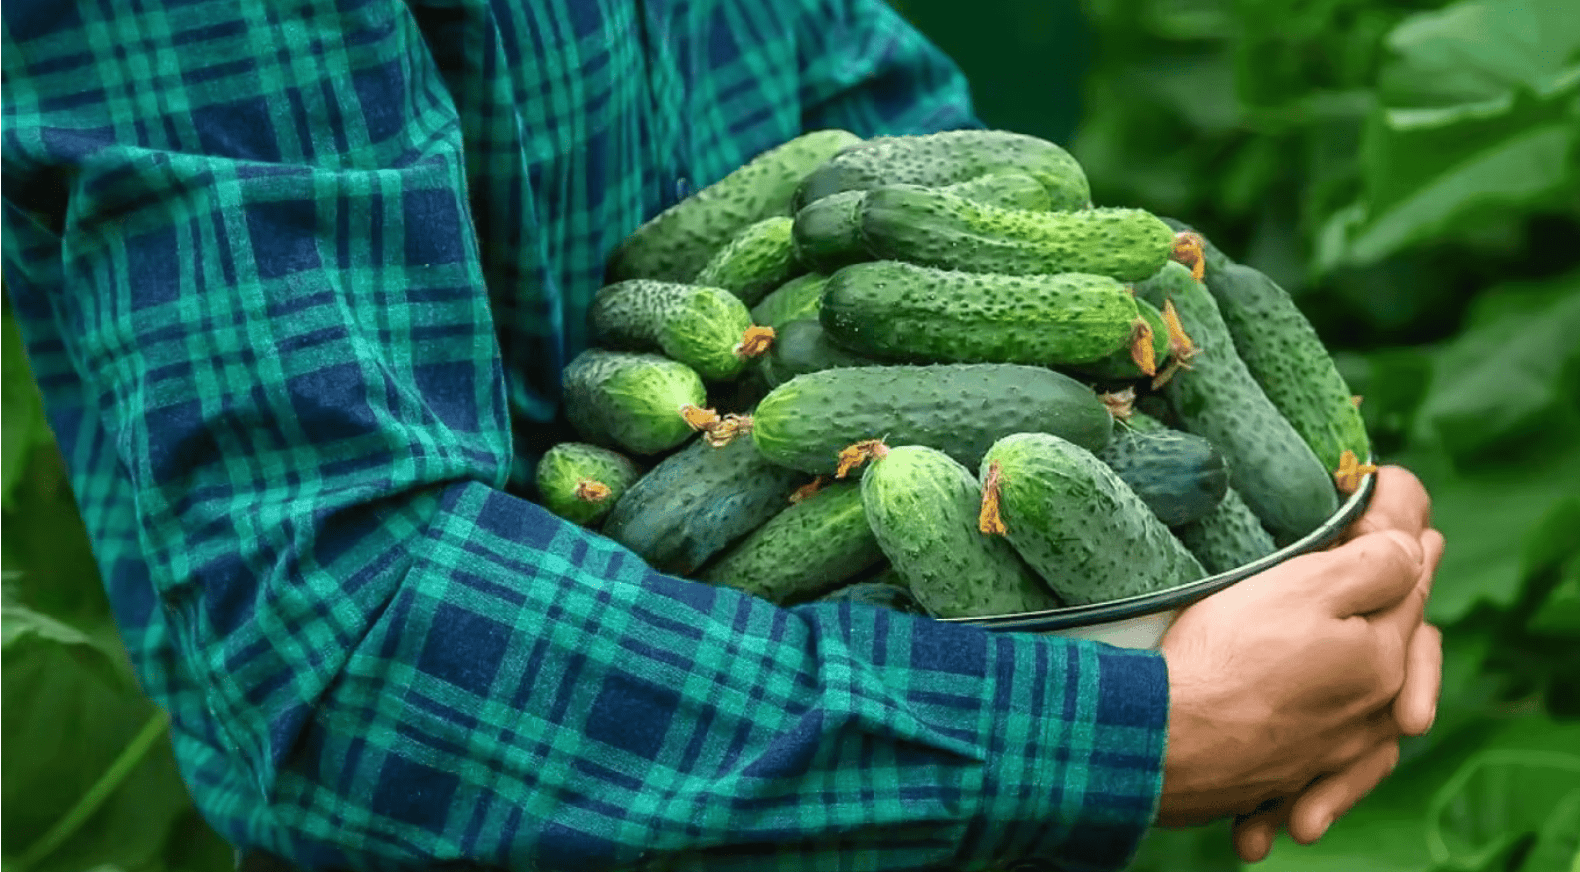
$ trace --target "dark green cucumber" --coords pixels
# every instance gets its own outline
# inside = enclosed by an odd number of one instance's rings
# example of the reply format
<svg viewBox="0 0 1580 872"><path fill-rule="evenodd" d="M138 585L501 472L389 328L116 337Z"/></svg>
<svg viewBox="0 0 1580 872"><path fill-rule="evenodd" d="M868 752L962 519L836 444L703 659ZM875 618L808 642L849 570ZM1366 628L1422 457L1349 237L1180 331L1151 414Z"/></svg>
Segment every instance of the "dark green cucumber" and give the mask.
<svg viewBox="0 0 1580 872"><path fill-rule="evenodd" d="M1230 487L1214 510L1198 520L1174 529L1174 533L1211 573L1216 574L1239 568L1277 551L1277 545L1236 491Z"/></svg>
<svg viewBox="0 0 1580 872"><path fill-rule="evenodd" d="M791 504L707 566L697 578L708 583L731 586L779 604L795 599L820 595L884 559L867 521L857 481L827 483L802 501Z"/></svg>
<svg viewBox="0 0 1580 872"><path fill-rule="evenodd" d="M867 192L861 207L861 239L873 259L890 259L970 271L1024 275L1069 272L1088 273L1136 282L1152 275L1167 261L1173 246L1174 231L1144 210L1107 208L1060 212L1043 212L997 207L969 200L944 191L891 185Z"/></svg>
<svg viewBox="0 0 1580 872"><path fill-rule="evenodd" d="M1221 500L1228 487L1229 472L1222 456L1208 440L1196 435L1169 429L1143 413L1133 411L1128 420L1118 425L1108 445L1096 454L1153 512L1164 524L1171 527L1192 522L1211 512Z"/></svg>
<svg viewBox="0 0 1580 872"><path fill-rule="evenodd" d="M1018 276L940 269L895 261L880 261L849 265L830 276L818 315L830 338L853 351L876 358L919 363L1014 363L1050 365L1096 361L1129 343L1138 315L1135 299L1124 284L1103 276L1074 273Z"/></svg>
<svg viewBox="0 0 1580 872"><path fill-rule="evenodd" d="M1344 451L1353 452L1357 460L1365 463L1372 453L1363 420L1350 389L1317 333L1286 291L1259 270L1230 261L1215 268L1209 262L1204 281L1215 300L1241 359L1276 408L1311 447L1328 472L1338 471Z"/></svg>
<svg viewBox="0 0 1580 872"><path fill-rule="evenodd" d="M770 389L806 373L842 367L882 365L881 361L859 355L830 340L820 322L813 319L803 319L785 324L778 332L772 345L758 369Z"/></svg>
<svg viewBox="0 0 1580 872"><path fill-rule="evenodd" d="M695 432L680 414L682 406L706 404L705 385L697 372L685 364L660 355L593 348L585 350L570 362L563 374L564 403L568 420L584 440L607 447L617 447L639 455L655 454L677 446Z"/></svg>
<svg viewBox="0 0 1580 872"><path fill-rule="evenodd" d="M803 207L795 213L792 228L792 245L795 259L809 269L829 274L845 265L871 259L860 236L862 207L866 191L853 190L838 193L818 200Z"/></svg>
<svg viewBox="0 0 1580 872"><path fill-rule="evenodd" d="M1196 350L1193 357L1168 382L1163 390L1187 431L1204 436L1222 453L1229 467L1232 485L1279 543L1287 544L1317 528L1339 508L1335 483L1315 454L1273 404L1242 362L1212 296L1181 264L1170 262L1157 276L1137 286L1137 292L1156 304L1171 298L1184 329Z"/></svg>
<svg viewBox="0 0 1580 872"><path fill-rule="evenodd" d="M1069 153L1057 145L1032 136L997 130L958 130L911 136L879 137L838 153L807 176L794 196L796 209L840 191L869 189L896 183L940 187L995 173L1023 173L1037 179L1048 191L1052 209L1085 209L1091 205L1089 185L1082 168Z"/></svg>
<svg viewBox="0 0 1580 872"><path fill-rule="evenodd" d="M586 526L594 525L606 515L629 487L641 474L641 469L634 461L617 452L587 443L563 442L553 446L539 459L535 472L535 482L542 504L552 512L574 523Z"/></svg>
<svg viewBox="0 0 1580 872"><path fill-rule="evenodd" d="M792 321L808 318L816 319L823 290L829 276L819 273L808 273L790 280L769 293L749 311L754 324L779 330Z"/></svg>
<svg viewBox="0 0 1580 872"><path fill-rule="evenodd" d="M793 220L790 216L772 216L745 227L713 255L693 279L693 283L727 289L749 306L756 304L770 291L804 271L794 257L791 236Z"/></svg>
<svg viewBox="0 0 1580 872"><path fill-rule="evenodd" d="M804 134L766 152L644 223L613 250L606 271L607 283L636 277L689 282L721 246L746 226L776 215L792 215L790 205L796 190L805 177L842 148L860 139L844 130L820 130Z"/></svg>
<svg viewBox="0 0 1580 872"><path fill-rule="evenodd" d="M857 581L843 586L819 598L819 602L848 602L885 608L909 614L926 615L926 609L904 585L895 581Z"/></svg>
<svg viewBox="0 0 1580 872"><path fill-rule="evenodd" d="M790 495L806 478L761 458L749 440L739 439L717 448L700 438L661 462L628 489L604 522L602 533L637 553L657 571L686 576L735 541L757 529L783 509Z"/></svg>
<svg viewBox="0 0 1580 872"><path fill-rule="evenodd" d="M1144 373L1133 357L1132 343L1128 342L1104 357L1092 362L1071 365L1067 369L1095 379L1122 381L1139 379L1163 370L1167 364L1170 350L1166 325L1159 310L1147 300L1136 297L1135 301L1140 318L1145 321L1150 332L1153 357L1154 373Z"/></svg>
<svg viewBox="0 0 1580 872"><path fill-rule="evenodd" d="M594 296L589 309L589 325L595 341L604 347L617 350L660 352L693 368L707 380L728 380L738 375L751 360L741 353L743 339L752 322L747 306L730 292L716 287L638 279L624 281L602 287Z"/></svg>
<svg viewBox="0 0 1580 872"><path fill-rule="evenodd" d="M1207 572L1117 474L1087 450L1057 436L1041 433L1019 433L1001 439L984 455L978 475L987 487L997 464L998 509L1009 543L1061 598L1073 604L1106 602L1163 590L1203 578Z"/></svg>
<svg viewBox="0 0 1580 872"><path fill-rule="evenodd" d="M1093 451L1103 448L1112 433L1113 420L1107 408L1091 389L1066 375L1044 368L1011 364L957 364L951 365L854 367L830 369L798 376L772 390L759 404L753 417L752 439L772 462L811 473L834 473L840 451L858 441L882 438L891 445L921 445L941 450L971 468L994 441L1013 432L1054 432Z"/></svg>
<svg viewBox="0 0 1580 872"><path fill-rule="evenodd" d="M860 481L867 519L880 547L917 601L935 617L979 617L1056 609L1061 604L1002 538L981 533L977 528L982 489L969 469L942 452L918 445L900 445L869 461Z"/></svg>

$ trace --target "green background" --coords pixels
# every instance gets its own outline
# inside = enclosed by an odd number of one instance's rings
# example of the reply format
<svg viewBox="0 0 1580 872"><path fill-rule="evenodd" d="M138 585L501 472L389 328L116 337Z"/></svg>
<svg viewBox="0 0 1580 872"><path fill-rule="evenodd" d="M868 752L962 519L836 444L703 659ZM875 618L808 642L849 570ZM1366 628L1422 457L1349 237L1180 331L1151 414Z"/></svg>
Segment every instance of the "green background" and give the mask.
<svg viewBox="0 0 1580 872"><path fill-rule="evenodd" d="M1266 271L1297 297L1358 394L1382 461L1406 464L1427 482L1448 547L1428 613L1445 631L1444 689L1434 730L1406 743L1399 769L1312 848L1281 840L1259 869L1310 872L1580 871L1580 215L1580 17L1572 0L1086 0L1078 5L1034 0L895 0L899 10L961 62L986 122L1066 143L1088 171L1098 205L1137 206L1193 223L1231 256ZM3 708L0 856L5 871L226 870L230 852L195 815L173 768L161 718L139 694L118 646L68 489L7 313L3 341ZM1133 869L1187 872L1239 869L1223 826L1150 833Z"/></svg>

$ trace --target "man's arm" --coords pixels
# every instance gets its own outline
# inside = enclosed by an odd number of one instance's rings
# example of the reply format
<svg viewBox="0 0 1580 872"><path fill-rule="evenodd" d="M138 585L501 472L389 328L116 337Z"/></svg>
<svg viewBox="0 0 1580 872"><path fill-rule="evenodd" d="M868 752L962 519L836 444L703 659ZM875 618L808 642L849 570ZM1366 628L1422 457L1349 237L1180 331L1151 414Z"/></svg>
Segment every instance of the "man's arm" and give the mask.
<svg viewBox="0 0 1580 872"><path fill-rule="evenodd" d="M246 817L199 802L214 820L249 823L226 834L310 868L389 868L404 860L457 859L511 867L590 869L637 861L728 870L784 861L826 869L835 854L891 869L1041 855L1078 869L1118 868L1155 815L1168 685L1159 655L962 627L846 604L779 609L754 597L655 574L630 552L502 491L511 456L503 373L463 187L461 131L402 4L315 5L286 20L247 19L209 4L141 14L90 6L49 32L23 33L6 9L6 263L9 291L27 301L32 339L63 341L120 469L135 502L139 540L163 617L201 692L204 711L180 713L253 778L261 811Z"/></svg>

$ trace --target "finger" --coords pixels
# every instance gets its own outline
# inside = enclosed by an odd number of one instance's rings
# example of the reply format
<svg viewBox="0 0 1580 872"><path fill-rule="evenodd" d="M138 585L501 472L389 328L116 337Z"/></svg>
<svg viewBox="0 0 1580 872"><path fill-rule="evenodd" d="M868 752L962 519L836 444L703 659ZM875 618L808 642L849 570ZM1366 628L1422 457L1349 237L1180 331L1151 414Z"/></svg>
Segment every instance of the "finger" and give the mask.
<svg viewBox="0 0 1580 872"><path fill-rule="evenodd" d="M1366 511L1346 531L1345 540L1388 529L1395 529L1418 535L1429 526L1431 514L1431 499L1421 481L1406 469L1396 466L1383 466L1378 470L1376 484Z"/></svg>
<svg viewBox="0 0 1580 872"><path fill-rule="evenodd" d="M1407 597L1390 607L1372 616L1373 624L1396 633L1400 640L1409 640L1421 624L1426 603L1435 580L1435 574L1444 549L1445 539L1438 530L1428 530L1421 536L1422 560L1421 570L1416 579L1415 587Z"/></svg>
<svg viewBox="0 0 1580 872"><path fill-rule="evenodd" d="M1334 820L1346 813L1388 775L1398 762L1400 750L1397 740L1389 739L1380 743L1345 770L1323 779L1295 799L1289 814L1288 829L1292 838L1300 844L1309 845L1322 837Z"/></svg>
<svg viewBox="0 0 1580 872"><path fill-rule="evenodd" d="M1432 726L1441 689L1442 647L1442 636L1438 628L1430 624L1422 624L1411 638L1407 659L1405 681L1393 705L1393 716L1403 735L1416 736L1425 734Z"/></svg>
<svg viewBox="0 0 1580 872"><path fill-rule="evenodd" d="M1319 556L1332 562L1314 579L1323 587L1333 615L1340 618L1368 614L1393 607L1405 600L1417 586L1424 563L1424 548L1419 538L1397 531L1390 530L1362 536Z"/></svg>
<svg viewBox="0 0 1580 872"><path fill-rule="evenodd" d="M1285 824L1291 804L1290 799L1279 799L1268 808L1237 818L1232 828L1232 840L1236 853L1244 862L1251 863L1259 862L1269 854L1278 830Z"/></svg>

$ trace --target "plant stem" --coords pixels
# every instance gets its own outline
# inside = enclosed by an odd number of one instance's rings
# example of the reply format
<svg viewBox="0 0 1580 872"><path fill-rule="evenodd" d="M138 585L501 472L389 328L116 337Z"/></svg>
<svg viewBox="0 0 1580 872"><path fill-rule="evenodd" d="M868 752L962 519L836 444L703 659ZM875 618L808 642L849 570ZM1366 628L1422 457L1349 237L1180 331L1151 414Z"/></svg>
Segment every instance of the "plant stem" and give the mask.
<svg viewBox="0 0 1580 872"><path fill-rule="evenodd" d="M14 872L24 872L64 844L114 792L168 728L168 720L164 711L157 711L146 723L98 779L56 823L26 850L10 869Z"/></svg>

